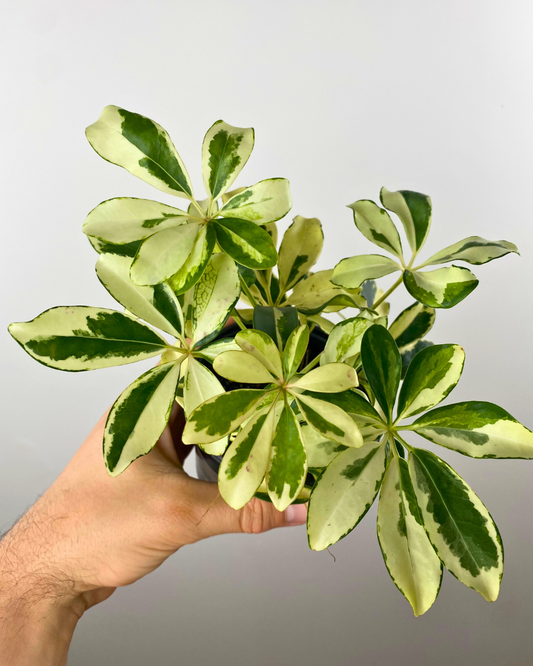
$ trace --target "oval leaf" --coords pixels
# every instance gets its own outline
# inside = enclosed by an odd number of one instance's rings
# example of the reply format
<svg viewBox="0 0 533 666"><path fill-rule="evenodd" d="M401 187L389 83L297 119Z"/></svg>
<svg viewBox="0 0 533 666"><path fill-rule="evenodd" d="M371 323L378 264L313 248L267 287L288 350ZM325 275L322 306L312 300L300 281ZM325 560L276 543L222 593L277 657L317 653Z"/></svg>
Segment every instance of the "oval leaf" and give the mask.
<svg viewBox="0 0 533 666"><path fill-rule="evenodd" d="M251 500L264 478L268 465L275 423L275 407L269 406L255 412L242 429L225 454L219 469L218 486L221 494L225 501L233 508L238 510Z"/></svg>
<svg viewBox="0 0 533 666"><path fill-rule="evenodd" d="M355 423L342 409L333 403L316 398L316 397L304 394L294 394L299 408L308 424L323 436L345 446L357 448L363 445L363 439L358 427Z"/></svg>
<svg viewBox="0 0 533 666"><path fill-rule="evenodd" d="M205 444L213 442L230 434L244 422L251 414L257 405L268 392L258 389L238 389L212 398L195 409L190 415L184 429L182 439L185 444Z"/></svg>
<svg viewBox="0 0 533 666"><path fill-rule="evenodd" d="M332 440L326 438L308 425L304 425L300 427L306 450L309 468L320 469L324 468L342 451L348 448Z"/></svg>
<svg viewBox="0 0 533 666"><path fill-rule="evenodd" d="M273 267L277 261L277 253L271 237L266 231L252 222L231 218L220 218L212 222L216 232L218 242L221 248L238 263L253 269L264 269Z"/></svg>
<svg viewBox="0 0 533 666"><path fill-rule="evenodd" d="M473 491L455 471L442 460L430 452L422 449L413 449L409 456L409 468L419 506L427 533L440 558L449 571L464 584L480 593L488 601L495 601L498 596L503 568L503 549L498 530L485 506Z"/></svg>
<svg viewBox="0 0 533 666"><path fill-rule="evenodd" d="M96 265L96 273L103 285L111 295L127 310L156 327L180 339L184 331L183 318L180 303L168 285L164 284L153 286L141 286L134 284L130 277L130 269L132 261L130 258L107 254L101 254Z"/></svg>
<svg viewBox="0 0 533 666"><path fill-rule="evenodd" d="M401 266L395 261L388 257L380 255L360 255L354 257L343 259L336 265L331 279L334 284L342 286L349 289L358 288L367 280L379 278L401 270Z"/></svg>
<svg viewBox="0 0 533 666"><path fill-rule="evenodd" d="M509 253L518 253L517 247L512 243L503 240L497 241L490 241L477 236L471 236L460 241L442 250L434 255L423 264L426 265L434 265L454 261L461 260L474 265L484 264Z"/></svg>
<svg viewBox="0 0 533 666"><path fill-rule="evenodd" d="M414 253L418 253L424 244L430 229L431 222L432 206L430 197L426 195L411 191L403 190L392 192L383 187L380 193L380 197L382 205L389 210L397 214L403 225L410 247Z"/></svg>
<svg viewBox="0 0 533 666"><path fill-rule="evenodd" d="M363 336L361 347L361 358L364 370L373 392L385 414L390 420L401 377L401 358L395 342L390 333L382 326L376 325L369 328Z"/></svg>
<svg viewBox="0 0 533 666"><path fill-rule="evenodd" d="M186 223L188 219L187 213L183 211L158 202L144 199L122 197L108 200L101 203L89 213L83 226L83 232L89 236L93 236L105 241L117 244L127 244L131 242L144 239L160 231Z"/></svg>
<svg viewBox="0 0 533 666"><path fill-rule="evenodd" d="M302 325L292 331L285 346L282 356L283 370L285 379L290 379L298 370L306 353L309 341L309 327L306 325Z"/></svg>
<svg viewBox="0 0 533 666"><path fill-rule="evenodd" d="M187 171L168 134L162 127L150 119L114 106L106 106L98 121L87 128L86 135L89 142L96 152L107 161L127 169L132 174L164 192L189 199L192 195L192 186Z"/></svg>
<svg viewBox="0 0 533 666"><path fill-rule="evenodd" d="M186 262L193 249L199 230L199 225L195 223L190 223L162 231L146 239L140 247L132 264L130 274L133 281L140 285L153 285L158 284L172 277Z"/></svg>
<svg viewBox="0 0 533 666"><path fill-rule="evenodd" d="M211 195L212 199L216 199L227 191L249 159L254 146L255 135L253 128L241 128L232 126L220 120L213 124L204 137L202 149L202 165L204 185L207 192Z"/></svg>
<svg viewBox="0 0 533 666"><path fill-rule="evenodd" d="M245 220L261 225L265 225L283 218L290 211L292 204L290 193L289 181L283 178L271 178L260 182L253 186L245 189L228 200L220 210L218 215Z"/></svg>
<svg viewBox="0 0 533 666"><path fill-rule="evenodd" d="M199 231L194 242L192 249L186 261L178 271L168 279L168 283L176 295L180 295L192 288L198 281L202 275L211 257L216 244L216 234L211 225L204 225Z"/></svg>
<svg viewBox="0 0 533 666"><path fill-rule="evenodd" d="M168 422L174 402L180 370L180 363L167 363L151 369L136 380L120 395L110 410L105 427L103 441L104 458L107 469L111 476L116 476L123 472L134 460L150 452L159 439Z"/></svg>
<svg viewBox="0 0 533 666"><path fill-rule="evenodd" d="M456 305L469 295L477 286L479 282L473 273L465 268L453 266L448 268L444 268L426 272L413 272L406 270L403 275L404 284L411 295L420 302L435 308L450 308Z"/></svg>
<svg viewBox="0 0 533 666"><path fill-rule="evenodd" d="M366 330L373 325L374 322L364 317L354 317L340 322L333 328L327 340L325 348L320 360L321 365L333 362L342 362L360 353L362 337Z"/></svg>
<svg viewBox="0 0 533 666"><path fill-rule="evenodd" d="M307 525L309 544L311 549L319 551L327 548L340 540L355 528L371 506L378 492L385 469L386 458L384 445L375 442L367 444L358 450L350 449L342 452L329 464L324 473L316 483L310 496Z"/></svg>
<svg viewBox="0 0 533 666"><path fill-rule="evenodd" d="M380 247L402 259L403 255L401 243L398 232L387 211L377 206L373 201L367 200L360 200L348 206L353 210L354 222L361 233L369 240Z"/></svg>
<svg viewBox="0 0 533 666"><path fill-rule="evenodd" d="M358 384L357 374L353 368L343 363L330 363L314 369L299 378L289 386L323 393L338 393L356 387Z"/></svg>
<svg viewBox="0 0 533 666"><path fill-rule="evenodd" d="M294 287L309 271L317 261L321 253L324 239L321 222L318 218L305 218L301 216L296 216L284 235L280 248L278 265L279 269L280 292L284 292Z"/></svg>
<svg viewBox="0 0 533 666"><path fill-rule="evenodd" d="M276 379L258 359L243 351L227 351L217 356L213 365L215 372L229 380L238 383L263 384L270 384Z"/></svg>
<svg viewBox="0 0 533 666"><path fill-rule="evenodd" d="M514 458L533 459L533 433L502 408L489 402L469 401L440 407L425 414L412 424L411 429L432 442L474 458Z"/></svg>
<svg viewBox="0 0 533 666"><path fill-rule="evenodd" d="M311 275L298 283L286 303L294 306L301 312L307 316L315 315L329 307L338 306L336 309L341 309L344 307L365 307L366 302L357 292L351 293L331 282L333 270L324 270Z"/></svg>
<svg viewBox="0 0 533 666"><path fill-rule="evenodd" d="M225 324L240 295L240 282L237 268L231 258L221 253L217 253L212 257L200 279L195 285L192 306L192 342L195 349L208 343L216 337Z"/></svg>
<svg viewBox="0 0 533 666"><path fill-rule="evenodd" d="M131 316L111 310L81 306L51 308L29 322L14 323L9 326L9 332L28 354L41 363L56 369L75 372L122 365L146 359L163 353L170 345L154 331Z"/></svg>
<svg viewBox="0 0 533 666"><path fill-rule="evenodd" d="M278 511L284 511L298 496L305 483L307 472L307 458L303 439L299 423L289 405L285 403L277 424L272 443L270 460L266 478L269 497Z"/></svg>
<svg viewBox="0 0 533 666"><path fill-rule="evenodd" d="M398 404L398 420L409 417L436 406L450 393L460 379L464 365L465 355L463 348L457 345L444 344L431 346L422 350L414 357L409 366L400 392Z"/></svg>
<svg viewBox="0 0 533 666"><path fill-rule="evenodd" d="M435 310L421 303L417 302L403 310L390 326L389 330L400 350L422 338L431 330L435 321Z"/></svg>
<svg viewBox="0 0 533 666"><path fill-rule="evenodd" d="M442 565L426 534L406 461L394 457L389 464L384 478L379 501L377 519L377 534L387 569L394 583L411 605L416 618L425 613L435 601L441 586L442 576Z"/></svg>
<svg viewBox="0 0 533 666"><path fill-rule="evenodd" d="M253 329L249 329L244 331L240 331L235 337L235 341L243 350L257 359L275 376L282 380L283 374L280 354L272 339L265 333L261 331Z"/></svg>

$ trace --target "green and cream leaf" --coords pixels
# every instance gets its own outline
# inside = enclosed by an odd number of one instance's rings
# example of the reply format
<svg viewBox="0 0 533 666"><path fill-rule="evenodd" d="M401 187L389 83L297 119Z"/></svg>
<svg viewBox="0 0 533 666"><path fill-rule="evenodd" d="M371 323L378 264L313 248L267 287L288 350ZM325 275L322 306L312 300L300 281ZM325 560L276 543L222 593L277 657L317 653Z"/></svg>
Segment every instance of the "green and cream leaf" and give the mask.
<svg viewBox="0 0 533 666"><path fill-rule="evenodd" d="M295 388L324 393L339 393L358 386L358 380L357 375L354 369L344 363L328 363L312 370L297 379L288 386Z"/></svg>
<svg viewBox="0 0 533 666"><path fill-rule="evenodd" d="M175 293L179 295L191 289L198 281L204 272L215 248L216 242L216 233L211 225L204 225L199 231L196 237L191 251L185 262L177 272L168 279L168 283Z"/></svg>
<svg viewBox="0 0 533 666"><path fill-rule="evenodd" d="M430 346L422 350L414 357L409 366L400 393L398 403L398 420L410 417L435 406L444 400L456 385L461 376L465 359L464 349L458 345L448 344Z"/></svg>
<svg viewBox="0 0 533 666"><path fill-rule="evenodd" d="M332 402L320 399L316 397L316 393L312 395L302 393L300 394L294 394L299 408L309 426L325 437L345 446L357 448L362 446L363 440L361 433L357 425L343 409Z"/></svg>
<svg viewBox="0 0 533 666"><path fill-rule="evenodd" d="M164 364L151 369L133 382L119 397L111 408L105 426L103 442L104 458L107 469L111 476L116 476L123 472L135 459L150 452L159 439L168 422L174 402L180 370L180 362Z"/></svg>
<svg viewBox="0 0 533 666"><path fill-rule="evenodd" d="M130 315L107 309L79 306L54 307L44 312L30 322L14 323L9 326L9 332L28 354L41 363L53 368L66 371L84 371L127 364L146 359L163 353L170 345L157 333Z"/></svg>
<svg viewBox="0 0 533 666"><path fill-rule="evenodd" d="M279 350L270 336L259 330L249 329L239 332L235 337L235 341L243 351L260 361L266 369L276 377L282 380L283 376L282 364Z"/></svg>
<svg viewBox="0 0 533 666"><path fill-rule="evenodd" d="M421 616L432 606L439 592L442 579L442 565L426 534L410 476L407 462L395 456L389 464L384 478L380 494L377 518L377 534L385 563L392 580L411 605L415 616Z"/></svg>
<svg viewBox="0 0 533 666"><path fill-rule="evenodd" d="M213 364L213 367L216 373L233 382L239 383L260 384L270 384L276 379L258 359L243 351L230 351L224 352L216 357Z"/></svg>
<svg viewBox="0 0 533 666"><path fill-rule="evenodd" d="M321 253L324 239L321 222L316 218L305 218L301 216L296 216L284 235L280 248L278 265L279 269L280 290L281 294L294 287L309 271L317 261Z"/></svg>
<svg viewBox="0 0 533 666"><path fill-rule="evenodd" d="M271 237L266 231L259 226L250 221L233 218L219 218L211 223L215 229L218 243L222 249L238 263L252 269L265 269L273 267L277 261L277 253Z"/></svg>
<svg viewBox="0 0 533 666"><path fill-rule="evenodd" d="M435 265L455 261L464 261L473 265L481 265L511 253L519 253L516 245L510 242L502 240L496 241L490 241L477 236L471 236L445 248L428 259L423 265Z"/></svg>
<svg viewBox="0 0 533 666"><path fill-rule="evenodd" d="M284 375L285 379L289 379L298 371L306 352L308 346L310 333L308 325L302 325L292 331L288 339L282 354L282 362Z"/></svg>
<svg viewBox="0 0 533 666"><path fill-rule="evenodd" d="M415 254L419 252L426 240L431 226L432 204L429 196L419 193L411 191L403 190L392 192L383 187L380 193L381 204L387 209L397 214L403 225L411 249Z"/></svg>
<svg viewBox="0 0 533 666"><path fill-rule="evenodd" d="M398 232L387 211L377 206L374 201L366 200L360 200L348 206L353 212L355 225L364 236L373 243L393 254L401 260L403 259L403 253L400 238Z"/></svg>
<svg viewBox="0 0 533 666"><path fill-rule="evenodd" d="M365 281L382 277L401 270L401 266L394 260L388 257L381 255L370 254L368 255L361 255L341 260L335 267L331 279L334 284L350 289L354 289L360 287Z"/></svg>
<svg viewBox="0 0 533 666"><path fill-rule="evenodd" d="M404 271L403 276L404 283L409 293L418 301L430 307L437 308L451 308L458 304L472 292L477 286L479 281L473 273L465 268L452 266L445 268L423 272L419 271L413 272L408 270Z"/></svg>
<svg viewBox="0 0 533 666"><path fill-rule="evenodd" d="M364 334L361 345L361 358L366 377L376 398L384 413L390 418L392 413L401 377L401 359L397 346L388 330L382 326L375 325L370 327Z"/></svg>
<svg viewBox="0 0 533 666"><path fill-rule="evenodd" d="M512 458L533 459L533 433L502 408L492 403L479 401L467 401L437 408L419 417L409 428L416 433L435 443L474 458Z"/></svg>
<svg viewBox="0 0 533 666"><path fill-rule="evenodd" d="M365 317L356 317L344 320L335 325L330 333L326 342L325 348L320 360L321 365L334 362L344 362L348 359L360 353L362 338L365 332L375 322Z"/></svg>
<svg viewBox="0 0 533 666"><path fill-rule="evenodd" d="M290 211L292 204L290 193L289 181L283 178L271 178L260 182L253 186L245 189L228 200L220 210L218 214L222 216L246 220L261 225L265 225L276 221L284 217Z"/></svg>
<svg viewBox="0 0 533 666"><path fill-rule="evenodd" d="M349 449L338 454L328 466L316 483L310 496L307 525L310 548L318 551L326 549L344 537L355 528L373 503L379 489L385 471L386 463L385 445L373 441L357 449Z"/></svg>
<svg viewBox="0 0 533 666"><path fill-rule="evenodd" d="M95 151L106 160L126 169L135 176L166 193L190 199L192 195L192 185L185 167L168 134L161 126L148 118L111 105L104 108L99 119L86 130L87 139Z"/></svg>
<svg viewBox="0 0 533 666"><path fill-rule="evenodd" d="M389 330L400 350L412 344L418 340L426 336L433 326L435 319L435 309L418 302L416 302L404 310L403 310L390 326Z"/></svg>
<svg viewBox="0 0 533 666"><path fill-rule="evenodd" d="M427 534L441 560L447 568L459 581L478 592L488 601L495 601L498 596L503 572L503 548L498 530L485 506L473 491L449 465L429 451L414 448L409 455L409 468L419 507Z"/></svg>

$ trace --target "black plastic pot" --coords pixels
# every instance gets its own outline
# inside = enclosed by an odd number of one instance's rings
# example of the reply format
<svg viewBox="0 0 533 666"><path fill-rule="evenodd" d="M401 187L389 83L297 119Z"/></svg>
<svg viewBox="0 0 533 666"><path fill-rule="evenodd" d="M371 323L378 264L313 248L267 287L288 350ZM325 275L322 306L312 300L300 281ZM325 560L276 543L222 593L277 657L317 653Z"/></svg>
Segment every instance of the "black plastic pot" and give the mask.
<svg viewBox="0 0 533 666"><path fill-rule="evenodd" d="M216 482L218 477L218 471L223 457L207 454L198 447L196 447L196 468L199 479L211 482ZM307 352L302 362L302 368L322 352L325 346L327 339L327 335L320 329L315 327L311 333ZM227 391L239 388L257 388L257 386L238 384L229 381L217 375L217 376ZM234 337L240 330L239 325L233 324L224 329L217 338L223 338ZM315 481L314 477L309 474L305 485L310 490ZM268 497L261 496L262 499L268 499Z"/></svg>

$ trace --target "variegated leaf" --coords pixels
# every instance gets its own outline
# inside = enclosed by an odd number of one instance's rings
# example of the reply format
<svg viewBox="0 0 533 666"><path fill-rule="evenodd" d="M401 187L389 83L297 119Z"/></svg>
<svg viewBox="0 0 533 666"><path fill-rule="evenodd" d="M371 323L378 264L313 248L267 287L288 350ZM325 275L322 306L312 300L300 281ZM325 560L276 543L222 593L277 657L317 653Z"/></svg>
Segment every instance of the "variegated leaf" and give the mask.
<svg viewBox="0 0 533 666"><path fill-rule="evenodd" d="M465 359L464 349L458 345L446 344L429 346L419 352L412 360L407 371L399 396L398 405L398 420L412 416L431 408L442 402L453 389L461 377Z"/></svg>
<svg viewBox="0 0 533 666"><path fill-rule="evenodd" d="M310 496L307 525L310 548L318 551L326 549L344 537L355 528L371 506L378 492L385 469L386 462L385 445L373 442L358 449L349 449L338 454L330 464L316 483Z"/></svg>
<svg viewBox="0 0 533 666"><path fill-rule="evenodd" d="M246 220L261 225L265 225L283 218L291 209L292 203L290 194L289 181L283 178L271 178L260 182L253 186L245 189L227 201L218 213L222 216Z"/></svg>
<svg viewBox="0 0 533 666"><path fill-rule="evenodd" d="M384 478L379 500L377 519L377 534L385 563L392 580L411 605L416 618L425 613L435 601L441 586L442 576L442 565L426 534L410 476L407 461L394 457L389 464Z"/></svg>
<svg viewBox="0 0 533 666"><path fill-rule="evenodd" d="M435 443L474 458L512 458L533 459L533 433L510 415L506 410L492 403L477 401L469 401L439 407L418 418L410 427L416 433Z"/></svg>
<svg viewBox="0 0 533 666"><path fill-rule="evenodd" d="M409 468L418 503L427 533L440 558L449 571L464 584L480 593L488 601L495 601L498 596L503 569L503 548L498 530L485 506L463 479L446 463L431 452L420 449L413 449L409 456Z"/></svg>
<svg viewBox="0 0 533 666"><path fill-rule="evenodd" d="M316 393L311 396L306 394L294 394L299 408L307 423L318 432L325 437L345 446L357 448L363 445L363 438L355 422L338 406L330 402L315 397Z"/></svg>
<svg viewBox="0 0 533 666"><path fill-rule="evenodd" d="M276 379L258 359L243 351L228 351L218 355L214 361L213 366L216 373L235 383L264 384L273 383Z"/></svg>
<svg viewBox="0 0 533 666"><path fill-rule="evenodd" d="M282 293L292 288L306 275L316 262L322 250L324 237L320 220L316 218L305 218L301 216L296 216L284 235L280 248L278 265L279 269L280 289Z"/></svg>
<svg viewBox="0 0 533 666"><path fill-rule="evenodd" d="M132 264L130 274L133 281L140 285L153 285L158 284L170 278L185 264L193 249L200 228L197 223L190 223L161 231L146 239L140 247Z"/></svg>
<svg viewBox="0 0 533 666"><path fill-rule="evenodd" d="M350 289L354 289L360 287L365 281L382 277L401 270L401 266L394 260L386 256L385 255L361 255L341 260L335 267L331 279L334 284Z"/></svg>
<svg viewBox="0 0 533 666"><path fill-rule="evenodd" d="M306 315L308 316L302 314L303 321L307 321L312 323L319 327L324 332L329 335L334 328L335 324L323 316L319 315Z"/></svg>
<svg viewBox="0 0 533 666"><path fill-rule="evenodd" d="M224 389L222 385L215 375L204 365L190 355L187 360L183 365L186 365L183 386L183 405L186 418L200 405L213 398L224 393Z"/></svg>
<svg viewBox="0 0 533 666"><path fill-rule="evenodd" d="M311 275L297 284L287 301L287 303L294 306L301 312L307 316L315 315L323 311L328 307L339 306L337 309L342 309L342 307L364 307L366 304L365 300L357 293L351 293L345 289L332 283L333 270L324 270Z"/></svg>
<svg viewBox="0 0 533 666"><path fill-rule="evenodd" d="M351 416L354 417L357 423L372 423L376 425L382 425L382 418L364 394L360 390L356 389L334 394L326 394L307 392L305 394L317 399L325 401L335 405Z"/></svg>
<svg viewBox="0 0 533 666"><path fill-rule="evenodd" d="M87 128L86 135L89 142L96 152L107 161L122 167L151 185L167 193L186 198L192 197L192 186L186 169L167 132L158 124L146 117L114 106L106 106L98 121Z"/></svg>
<svg viewBox="0 0 533 666"><path fill-rule="evenodd" d="M425 336L431 329L435 320L435 309L418 302L416 302L404 310L403 310L390 326L389 330L399 348L408 346Z"/></svg>
<svg viewBox="0 0 533 666"><path fill-rule="evenodd" d="M111 295L116 300L131 313L175 337L182 338L184 329L183 318L180 303L168 285L164 283L153 286L140 286L133 283L130 277L131 258L108 254L100 254L96 266L96 273L103 285Z"/></svg>
<svg viewBox="0 0 533 666"><path fill-rule="evenodd" d="M217 236L218 243L222 249L238 263L253 269L265 269L273 267L277 261L277 253L271 237L266 231L259 226L251 222L234 218L219 218L212 222Z"/></svg>
<svg viewBox="0 0 533 666"><path fill-rule="evenodd" d="M266 473L269 462L271 444L274 433L275 421L275 407L269 406L256 411L244 426L225 454L219 469L218 486L221 494L225 501L234 509L240 509L251 499L259 487Z"/></svg>
<svg viewBox="0 0 533 666"><path fill-rule="evenodd" d="M144 239L166 229L182 225L188 221L188 216L186 212L155 201L145 199L121 197L104 201L91 211L88 215L83 226L83 233L114 244L125 244Z"/></svg>
<svg viewBox="0 0 533 666"><path fill-rule="evenodd" d="M385 327L376 325L369 328L364 334L361 346L361 358L364 371L373 392L385 415L391 418L401 376L401 358L395 342L391 335Z"/></svg>
<svg viewBox="0 0 533 666"><path fill-rule="evenodd" d="M411 362L417 353L428 347L432 346L434 343L428 340L420 339L409 345L399 348L400 353L402 362L402 379L404 378L407 372L409 366Z"/></svg>
<svg viewBox="0 0 533 666"><path fill-rule="evenodd" d="M282 356L283 372L285 379L290 379L298 370L307 350L309 339L309 327L306 325L302 325L292 331L285 346Z"/></svg>
<svg viewBox="0 0 533 666"><path fill-rule="evenodd" d="M461 260L474 265L478 265L486 263L510 253L518 253L518 249L513 243L506 241L490 241L477 236L471 236L447 247L434 255L423 264L426 265L435 265L448 262Z"/></svg>
<svg viewBox="0 0 533 666"><path fill-rule="evenodd" d="M285 403L278 421L272 441L271 454L266 478L269 497L278 511L284 511L298 496L304 485L307 473L307 458L303 439L299 423L289 405Z"/></svg>
<svg viewBox="0 0 533 666"><path fill-rule="evenodd" d="M195 285L194 292L191 322L192 326L192 340L194 348L201 347L215 338L222 329L239 298L240 292L240 283L237 268L233 260L229 257L221 253L213 254L200 279Z"/></svg>
<svg viewBox="0 0 533 666"><path fill-rule="evenodd" d="M302 425L301 430L307 455L308 464L309 468L318 469L323 469L342 451L348 448L332 440L326 438L308 425Z"/></svg>
<svg viewBox="0 0 533 666"><path fill-rule="evenodd" d="M151 369L136 380L120 395L110 410L105 427L103 440L104 458L107 469L111 476L116 476L123 472L134 460L150 452L159 439L168 422L174 402L180 370L180 362L163 364Z"/></svg>
<svg viewBox="0 0 533 666"><path fill-rule="evenodd" d="M230 434L250 416L260 401L267 395L268 391L257 389L238 389L214 397L199 406L190 414L184 429L182 439L185 444L207 444L218 440Z"/></svg>
<svg viewBox="0 0 533 666"><path fill-rule="evenodd" d="M430 197L426 195L411 191L403 190L392 192L383 187L380 193L381 204L387 209L397 214L403 225L411 249L414 253L418 253L424 244L430 229L431 222L432 206Z"/></svg>
<svg viewBox="0 0 533 666"><path fill-rule="evenodd" d="M272 338L280 350L284 348L290 335L300 324L297 309L291 306L285 307L275 307L258 305L254 307L253 318L253 327L264 332Z"/></svg>
<svg viewBox="0 0 533 666"><path fill-rule="evenodd" d="M164 352L170 346L163 338L150 328L129 315L111 310L82 306L51 308L31 321L22 323L14 323L9 326L9 332L28 354L41 363L53 368L66 371L83 371L127 364L153 357Z"/></svg>
<svg viewBox="0 0 533 666"><path fill-rule="evenodd" d="M358 379L355 370L351 367L343 363L328 363L312 370L306 374L298 378L288 386L296 388L323 393L339 393L358 386Z"/></svg>
<svg viewBox="0 0 533 666"><path fill-rule="evenodd" d="M374 201L366 200L360 200L348 206L353 210L355 224L361 233L369 240L380 247L402 259L403 255L401 241L397 230L387 211L377 206Z"/></svg>
<svg viewBox="0 0 533 666"><path fill-rule="evenodd" d="M279 351L272 339L265 333L261 331L253 329L241 331L235 336L235 341L243 351L251 355L260 361L272 374L280 379L283 379L283 373L281 359Z"/></svg>
<svg viewBox="0 0 533 666"><path fill-rule="evenodd" d="M224 338L213 341L199 350L195 350L195 356L206 359L207 360L213 362L218 355L227 351L239 351L240 347L235 342L233 338Z"/></svg>
<svg viewBox="0 0 533 666"><path fill-rule="evenodd" d="M202 275L211 257L216 244L216 234L212 226L208 224L200 228L191 251L185 262L179 270L167 280L175 294L179 295L191 289L198 281Z"/></svg>
<svg viewBox="0 0 533 666"><path fill-rule="evenodd" d="M325 348L320 361L321 365L333 362L344 362L349 358L354 356L360 352L362 337L365 332L374 322L365 317L356 317L344 320L335 325L328 337Z"/></svg>
<svg viewBox="0 0 533 666"><path fill-rule="evenodd" d="M479 281L473 273L465 268L453 266L448 268L443 268L432 271L420 272L404 271L403 278L406 288L415 299L424 304L436 308L450 308L456 305L469 295L477 286Z"/></svg>
<svg viewBox="0 0 533 666"><path fill-rule="evenodd" d="M253 149L255 137L253 128L241 128L232 126L220 120L213 124L204 137L202 149L202 165L204 185L207 193L211 195L212 199L216 199L226 192L243 168L250 156Z"/></svg>

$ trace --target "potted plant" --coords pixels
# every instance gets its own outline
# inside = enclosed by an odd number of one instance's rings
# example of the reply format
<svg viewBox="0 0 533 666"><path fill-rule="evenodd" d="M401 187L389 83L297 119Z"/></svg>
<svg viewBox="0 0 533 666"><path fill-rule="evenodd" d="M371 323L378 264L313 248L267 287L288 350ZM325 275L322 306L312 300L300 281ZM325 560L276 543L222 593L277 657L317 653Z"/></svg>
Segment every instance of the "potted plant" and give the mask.
<svg viewBox="0 0 533 666"><path fill-rule="evenodd" d="M10 333L35 360L64 371L85 371L161 356L160 363L140 376L118 397L109 414L104 435L104 461L110 476L121 474L136 458L150 452L164 430L176 400L185 411L184 443L198 446L213 470L217 468L220 493L232 508L242 508L254 495L271 500L279 511L296 501L309 501L307 530L310 548L322 551L349 534L379 495L377 527L380 547L389 573L418 616L430 609L440 589L443 567L491 602L497 598L503 569L503 548L498 530L482 501L448 464L432 452L406 442L405 433L412 432L436 444L474 458L533 458L533 434L502 408L487 402L462 402L438 407L459 381L466 355L458 344L434 344L426 339L438 310L457 306L479 283L471 270L451 262L482 264L518 250L512 243L469 236L417 264L431 225L431 200L419 192L380 190L381 207L368 199L350 205L357 229L387 254L358 255L341 261L331 270L312 272L324 242L319 219L295 217L277 249L277 224L291 209L288 180L275 178L229 191L253 151L254 131L217 121L208 131L202 145L203 179L208 198L196 199L186 168L165 130L148 118L111 105L87 131L89 143L106 160L120 166L164 192L187 200L186 210L145 199L118 198L103 202L88 214L83 230L98 253L97 278L125 310L119 311L83 306L51 308L29 322L11 324ZM403 284L415 302L389 323L389 296ZM398 277L389 289L381 291L374 280L396 273ZM395 213L403 228L409 250L407 255L390 213ZM341 318L335 325L329 318L330 312ZM234 328L223 329L231 316Z"/></svg>

